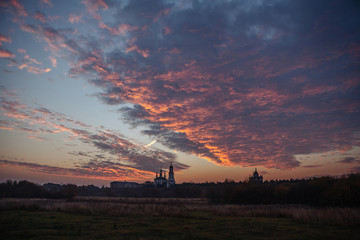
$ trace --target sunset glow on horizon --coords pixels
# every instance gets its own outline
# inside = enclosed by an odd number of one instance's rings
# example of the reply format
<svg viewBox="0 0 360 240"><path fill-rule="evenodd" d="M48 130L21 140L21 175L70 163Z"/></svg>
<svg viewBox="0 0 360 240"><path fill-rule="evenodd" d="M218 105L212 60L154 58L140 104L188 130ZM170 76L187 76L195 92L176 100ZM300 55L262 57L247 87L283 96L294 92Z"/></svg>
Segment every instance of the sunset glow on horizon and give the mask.
<svg viewBox="0 0 360 240"><path fill-rule="evenodd" d="M46 182L107 185L112 181L152 182L159 168L167 169L173 163L177 183L234 180L244 182L256 167L265 180L299 178L329 175L334 176L360 172L360 4L356 1L324 1L246 0L242 1L162 0L157 1L137 0L30 1L8 0L0 3L1 18L0 33L0 181L24 179L40 183Z"/></svg>

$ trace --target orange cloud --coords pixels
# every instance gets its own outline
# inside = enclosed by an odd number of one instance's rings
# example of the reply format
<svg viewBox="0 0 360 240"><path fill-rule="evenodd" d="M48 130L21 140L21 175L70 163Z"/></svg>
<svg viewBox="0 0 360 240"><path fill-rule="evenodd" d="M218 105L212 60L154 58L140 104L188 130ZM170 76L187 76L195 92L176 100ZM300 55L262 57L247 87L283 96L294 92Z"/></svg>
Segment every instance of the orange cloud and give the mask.
<svg viewBox="0 0 360 240"><path fill-rule="evenodd" d="M25 69L29 72L32 73L39 75L40 74L46 73L51 71L51 68L40 68L35 66L31 66L32 63L39 65L42 65L42 63L30 57L29 55L25 54L24 59L22 64L17 66L20 70ZM26 50L20 49L17 50L22 53L26 53Z"/></svg>
<svg viewBox="0 0 360 240"><path fill-rule="evenodd" d="M145 58L148 58L150 56L149 51L148 49L144 50L140 49L139 48L137 45L133 45L129 47L126 50L126 52L130 52L135 51L141 55Z"/></svg>
<svg viewBox="0 0 360 240"><path fill-rule="evenodd" d="M28 138L33 139L44 141L48 141L48 140L42 137L36 136L28 136Z"/></svg>
<svg viewBox="0 0 360 240"><path fill-rule="evenodd" d="M36 67L28 66L27 69L27 71L38 75L41 74L46 73L51 71L51 68L47 68L43 69Z"/></svg>
<svg viewBox="0 0 360 240"><path fill-rule="evenodd" d="M0 129L7 130L12 130L15 128L3 126L0 126Z"/></svg>

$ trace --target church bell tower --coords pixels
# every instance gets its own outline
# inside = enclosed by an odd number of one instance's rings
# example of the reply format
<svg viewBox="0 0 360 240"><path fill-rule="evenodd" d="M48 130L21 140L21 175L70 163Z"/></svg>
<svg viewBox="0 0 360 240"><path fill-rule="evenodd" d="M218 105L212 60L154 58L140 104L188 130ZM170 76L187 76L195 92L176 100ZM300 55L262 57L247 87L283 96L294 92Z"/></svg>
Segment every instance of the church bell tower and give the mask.
<svg viewBox="0 0 360 240"><path fill-rule="evenodd" d="M172 163L171 164L169 168L169 173L168 177L169 177L167 181L167 187L170 188L168 187L173 187L175 184L174 173Z"/></svg>

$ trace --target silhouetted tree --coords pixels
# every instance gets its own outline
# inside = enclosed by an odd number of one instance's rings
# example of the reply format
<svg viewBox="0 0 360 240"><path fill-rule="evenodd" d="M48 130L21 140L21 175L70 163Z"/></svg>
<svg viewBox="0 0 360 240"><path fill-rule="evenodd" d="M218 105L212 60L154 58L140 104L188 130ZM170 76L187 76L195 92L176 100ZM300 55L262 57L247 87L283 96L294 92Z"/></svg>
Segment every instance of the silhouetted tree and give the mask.
<svg viewBox="0 0 360 240"><path fill-rule="evenodd" d="M78 191L77 190L77 186L73 184L67 184L62 187L62 193L64 196L66 198L71 201L72 200L73 200L75 196L76 196Z"/></svg>

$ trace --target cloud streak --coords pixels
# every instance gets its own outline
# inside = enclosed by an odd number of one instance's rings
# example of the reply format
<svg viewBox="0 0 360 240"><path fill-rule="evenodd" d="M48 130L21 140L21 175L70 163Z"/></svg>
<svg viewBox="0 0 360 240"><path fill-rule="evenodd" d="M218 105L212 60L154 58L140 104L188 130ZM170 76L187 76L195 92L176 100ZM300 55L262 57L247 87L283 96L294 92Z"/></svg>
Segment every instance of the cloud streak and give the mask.
<svg viewBox="0 0 360 240"><path fill-rule="evenodd" d="M120 178L125 177L126 179L135 180L143 179L154 173L146 171L141 171L135 168L124 166L118 163L110 162L91 162L72 168L68 168L58 167L41 164L8 160L0 159L0 165L8 165L17 167L21 167L29 169L34 172L62 176L81 177L102 179L109 180L116 180Z"/></svg>

